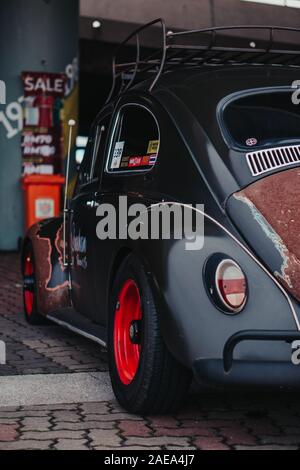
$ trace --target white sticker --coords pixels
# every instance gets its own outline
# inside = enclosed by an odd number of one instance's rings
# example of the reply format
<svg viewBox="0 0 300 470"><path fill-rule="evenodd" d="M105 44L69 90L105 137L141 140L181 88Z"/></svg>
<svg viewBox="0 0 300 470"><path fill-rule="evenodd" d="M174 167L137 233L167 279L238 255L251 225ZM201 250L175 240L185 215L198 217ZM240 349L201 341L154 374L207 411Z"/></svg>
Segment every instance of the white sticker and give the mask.
<svg viewBox="0 0 300 470"><path fill-rule="evenodd" d="M111 169L116 169L120 167L122 157L125 143L124 141L122 142L116 142L114 151L111 163Z"/></svg>
<svg viewBox="0 0 300 470"><path fill-rule="evenodd" d="M37 219L41 219L50 218L55 216L54 205L54 200L52 199L37 199L35 202L35 216Z"/></svg>

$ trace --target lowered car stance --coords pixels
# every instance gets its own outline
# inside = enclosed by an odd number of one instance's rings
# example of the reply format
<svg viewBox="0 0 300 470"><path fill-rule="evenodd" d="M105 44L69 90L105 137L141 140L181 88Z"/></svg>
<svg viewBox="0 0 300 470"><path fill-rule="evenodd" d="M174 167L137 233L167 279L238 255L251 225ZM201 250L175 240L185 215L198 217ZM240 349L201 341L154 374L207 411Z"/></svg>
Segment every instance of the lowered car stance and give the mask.
<svg viewBox="0 0 300 470"><path fill-rule="evenodd" d="M300 77L300 52L291 45L299 42L300 30L268 26L220 28L178 33L167 32L163 20L157 20L136 30L119 48L113 62L113 86L108 100L92 125L84 158L79 168L73 195L66 199L63 216L53 219L40 221L29 230L24 240L22 256L25 316L30 325L51 320L107 347L112 387L119 402L128 411L141 414L169 412L177 409L183 401L193 377L202 382L229 385L294 387L300 384L300 372L292 360L294 343L300 339L300 111L297 82ZM188 249L185 237L132 237L99 235L99 211L104 207L114 207L119 221L120 199L126 197L127 205L141 204L151 211L151 207L174 203L201 215L204 223L203 242L196 250ZM154 24L162 45L146 54L141 45L143 33ZM128 43L136 45L133 60L117 60Z"/></svg>

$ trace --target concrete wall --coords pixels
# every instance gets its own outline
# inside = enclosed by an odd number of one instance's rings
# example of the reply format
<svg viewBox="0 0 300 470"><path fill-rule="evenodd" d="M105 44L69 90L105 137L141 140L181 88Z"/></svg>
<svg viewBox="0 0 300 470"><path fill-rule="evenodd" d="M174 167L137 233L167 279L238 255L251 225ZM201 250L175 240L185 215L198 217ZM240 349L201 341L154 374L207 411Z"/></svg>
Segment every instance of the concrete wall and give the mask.
<svg viewBox="0 0 300 470"><path fill-rule="evenodd" d="M0 27L0 78L6 82L7 92L7 105L0 105L0 250L16 250L18 243L18 239L24 235L22 190L20 182L21 174L21 141L22 113L21 102L23 91L21 76L21 71L36 71L63 72L78 54L78 24L79 4L77 0L1 0Z"/></svg>
<svg viewBox="0 0 300 470"><path fill-rule="evenodd" d="M144 23L158 17L164 17L169 28L190 29L204 27L213 25L266 24L281 25L299 27L300 19L300 9L261 4L257 3L245 2L241 0L81 0L81 16L86 17L93 17L128 22L139 23Z"/></svg>

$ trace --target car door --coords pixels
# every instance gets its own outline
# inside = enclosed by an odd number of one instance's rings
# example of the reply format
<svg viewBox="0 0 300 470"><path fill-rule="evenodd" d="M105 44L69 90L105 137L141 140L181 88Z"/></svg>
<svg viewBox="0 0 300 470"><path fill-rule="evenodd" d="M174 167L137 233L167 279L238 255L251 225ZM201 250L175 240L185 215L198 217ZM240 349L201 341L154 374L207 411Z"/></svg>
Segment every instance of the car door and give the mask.
<svg viewBox="0 0 300 470"><path fill-rule="evenodd" d="M97 216L97 210L100 204L107 205L115 209L117 228L119 219L119 196L128 196L128 204L142 202L141 195L136 189L148 184L144 177L156 166L160 142L160 134L157 121L152 111L140 103L120 105L112 121L110 135L106 147L98 153L98 167L100 182L100 189L95 195L94 223L95 255L93 261L95 268L94 280L96 284L95 291L95 320L105 326L107 318L107 311L106 307L108 287L112 267L119 249L127 245L128 241L114 236L103 239L99 239L96 232L96 227L101 218Z"/></svg>
<svg viewBox="0 0 300 470"><path fill-rule="evenodd" d="M110 114L106 113L99 118L93 127L91 133L82 164L79 171L77 183L74 196L70 204L70 238L71 258L72 262L70 267L72 291L71 292L73 305L76 311L86 317L92 319L95 308L94 298L95 294L94 289L94 272L93 268L94 246L94 223L95 194L99 187L99 178L95 176L96 159L99 148L105 143L110 118Z"/></svg>

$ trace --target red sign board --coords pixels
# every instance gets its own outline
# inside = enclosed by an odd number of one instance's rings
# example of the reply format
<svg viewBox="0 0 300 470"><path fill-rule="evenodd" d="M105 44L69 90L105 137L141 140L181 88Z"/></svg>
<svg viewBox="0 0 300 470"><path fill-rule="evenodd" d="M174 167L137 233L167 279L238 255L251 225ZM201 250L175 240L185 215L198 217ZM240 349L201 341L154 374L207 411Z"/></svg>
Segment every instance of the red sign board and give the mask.
<svg viewBox="0 0 300 470"><path fill-rule="evenodd" d="M24 85L24 92L25 96L33 96L44 95L48 96L64 98L65 95L66 77L64 74L49 73L27 72L23 72L22 77Z"/></svg>
<svg viewBox="0 0 300 470"><path fill-rule="evenodd" d="M62 119L62 113L64 102L66 79L66 74L28 72L24 72L22 75L24 90L24 126L22 136L23 170L23 174L57 174L61 172L61 166L63 142Z"/></svg>

